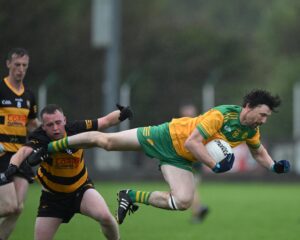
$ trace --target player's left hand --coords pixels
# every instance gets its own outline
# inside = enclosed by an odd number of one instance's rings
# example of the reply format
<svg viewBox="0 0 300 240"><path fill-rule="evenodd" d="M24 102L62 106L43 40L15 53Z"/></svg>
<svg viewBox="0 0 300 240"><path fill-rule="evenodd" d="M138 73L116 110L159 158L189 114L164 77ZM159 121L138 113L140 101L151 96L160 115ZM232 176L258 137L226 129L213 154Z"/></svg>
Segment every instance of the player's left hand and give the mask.
<svg viewBox="0 0 300 240"><path fill-rule="evenodd" d="M17 171L18 171L18 167L17 166L13 164L9 164L8 168L5 171L5 172L0 173L0 185L3 185L8 183L11 182L12 178Z"/></svg>
<svg viewBox="0 0 300 240"><path fill-rule="evenodd" d="M216 173L221 173L229 171L232 168L235 158L234 154L228 154L223 160L218 163L217 162L214 168L212 168L212 171Z"/></svg>
<svg viewBox="0 0 300 240"><path fill-rule="evenodd" d="M48 150L43 147L37 149L34 149L32 152L28 157L26 160L29 165L31 166L35 166L46 160L49 156L49 155L47 151Z"/></svg>
<svg viewBox="0 0 300 240"><path fill-rule="evenodd" d="M133 115L133 114L129 106L126 107L118 104L116 104L117 108L121 111L120 112L119 120L122 121L126 120L128 118L130 120L132 119Z"/></svg>
<svg viewBox="0 0 300 240"><path fill-rule="evenodd" d="M275 172L279 174L282 173L286 173L290 171L290 164L288 160L281 160L279 161L274 161L274 163L271 169Z"/></svg>

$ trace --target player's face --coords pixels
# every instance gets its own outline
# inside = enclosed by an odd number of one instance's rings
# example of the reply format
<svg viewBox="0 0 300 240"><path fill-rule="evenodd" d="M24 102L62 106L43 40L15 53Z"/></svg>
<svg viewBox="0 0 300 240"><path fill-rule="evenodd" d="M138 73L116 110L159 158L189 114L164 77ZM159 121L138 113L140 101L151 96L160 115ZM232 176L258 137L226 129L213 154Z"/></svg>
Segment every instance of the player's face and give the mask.
<svg viewBox="0 0 300 240"><path fill-rule="evenodd" d="M246 107L247 108L247 112L246 112L244 121L245 125L255 128L267 122L268 117L270 116L272 112L268 106L263 104L264 105L259 105L256 107L252 108Z"/></svg>
<svg viewBox="0 0 300 240"><path fill-rule="evenodd" d="M12 80L18 82L22 82L26 74L28 68L29 62L29 56L26 55L22 56L22 57L16 54L13 54L11 60L7 60L7 66L9 70L9 75Z"/></svg>
<svg viewBox="0 0 300 240"><path fill-rule="evenodd" d="M55 113L53 114L46 114L48 113L43 114L42 119L42 127L43 129L50 138L50 139L54 140L58 140L64 137L65 135L65 129L66 119L64 115L59 111L55 111Z"/></svg>

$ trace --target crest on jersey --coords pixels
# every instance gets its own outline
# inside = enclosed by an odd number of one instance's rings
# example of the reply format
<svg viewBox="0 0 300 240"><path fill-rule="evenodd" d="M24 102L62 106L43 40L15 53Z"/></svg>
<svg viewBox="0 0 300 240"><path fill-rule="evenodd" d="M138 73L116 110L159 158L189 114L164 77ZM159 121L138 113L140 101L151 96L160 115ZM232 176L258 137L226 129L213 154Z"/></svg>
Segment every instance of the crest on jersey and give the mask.
<svg viewBox="0 0 300 240"><path fill-rule="evenodd" d="M225 124L224 128L227 132L231 132L232 130L230 126L226 125Z"/></svg>
<svg viewBox="0 0 300 240"><path fill-rule="evenodd" d="M19 108L23 107L22 106L23 99L21 98L15 98L15 100L17 103L17 107Z"/></svg>
<svg viewBox="0 0 300 240"><path fill-rule="evenodd" d="M72 150L70 149L69 149L64 150L69 154L71 154L69 155L73 154Z"/></svg>
<svg viewBox="0 0 300 240"><path fill-rule="evenodd" d="M248 137L248 133L246 132L242 135L242 139L246 139Z"/></svg>

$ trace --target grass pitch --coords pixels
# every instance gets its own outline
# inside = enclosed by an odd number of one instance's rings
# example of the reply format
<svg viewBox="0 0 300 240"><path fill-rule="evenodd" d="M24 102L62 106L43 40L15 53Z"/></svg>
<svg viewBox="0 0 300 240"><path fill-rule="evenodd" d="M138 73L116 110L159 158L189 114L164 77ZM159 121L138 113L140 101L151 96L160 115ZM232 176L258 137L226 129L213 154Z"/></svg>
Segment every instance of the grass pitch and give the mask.
<svg viewBox="0 0 300 240"><path fill-rule="evenodd" d="M147 240L188 240L192 239L211 240L282 240L298 240L300 235L300 184L282 184L274 183L270 184L260 183L208 183L204 182L200 189L202 201L209 206L210 212L204 222L199 224L192 224L190 220L191 214L189 210L181 212L169 211L154 208L149 206L141 205L139 210L135 214L128 216L120 227L121 239L126 240L142 239ZM77 214L69 224L62 224L55 237L56 240L104 239L98 224L90 218ZM10 239L15 240L26 240L33 239L34 224L40 193L40 186L33 184L30 188L24 210ZM167 190L167 185L163 183L99 183L95 185L106 200L113 214L117 207L116 194L120 189L131 188L150 191L157 190Z"/></svg>

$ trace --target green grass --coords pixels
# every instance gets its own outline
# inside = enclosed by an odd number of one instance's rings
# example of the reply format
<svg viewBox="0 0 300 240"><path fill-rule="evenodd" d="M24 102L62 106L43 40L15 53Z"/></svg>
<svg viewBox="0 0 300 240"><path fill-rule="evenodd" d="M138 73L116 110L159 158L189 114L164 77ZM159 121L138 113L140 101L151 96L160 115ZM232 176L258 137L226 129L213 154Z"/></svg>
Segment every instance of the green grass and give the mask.
<svg viewBox="0 0 300 240"><path fill-rule="evenodd" d="M168 239L173 240L187 240L191 239L212 240L232 240L236 239L241 240L298 240L300 235L300 184L279 184L245 183L241 184L235 183L203 183L200 191L204 202L209 205L211 211L205 221L201 224L192 224L189 222L190 218L190 211L179 212L169 211L158 209L148 206L142 205L136 213L126 218L125 222L120 227L121 236L123 240L131 239L156 240ZM105 239L99 231L98 223L91 219L77 214L69 224L63 224L57 232L55 240ZM13 240L33 239L33 234L34 224L40 193L40 187L36 184L30 187L24 211L18 222L15 230L10 239ZM167 190L166 183L96 183L97 188L102 194L106 200L113 214L116 208L116 194L119 189L130 187L141 190Z"/></svg>

